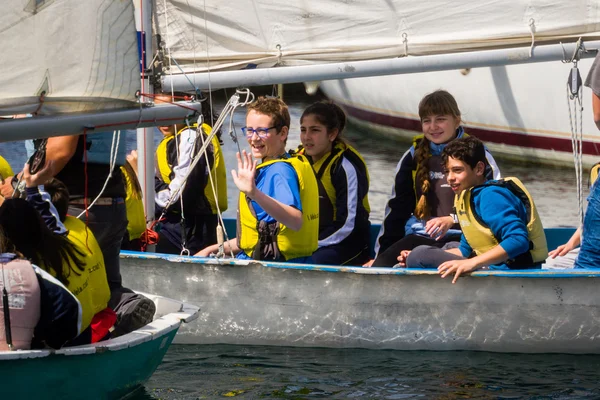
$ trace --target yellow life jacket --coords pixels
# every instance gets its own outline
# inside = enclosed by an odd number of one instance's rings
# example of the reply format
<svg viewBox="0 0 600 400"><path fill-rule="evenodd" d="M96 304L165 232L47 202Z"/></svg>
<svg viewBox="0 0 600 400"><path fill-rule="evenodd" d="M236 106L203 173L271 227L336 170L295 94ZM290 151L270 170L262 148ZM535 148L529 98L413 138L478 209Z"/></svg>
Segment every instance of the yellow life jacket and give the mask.
<svg viewBox="0 0 600 400"><path fill-rule="evenodd" d="M508 177L503 179L486 183L485 185L497 185L508 189L522 201L527 212L527 227L530 245L529 251L511 260L505 263L514 268L521 266L529 266L543 261L547 258L548 250L544 230L534 202L530 194L520 180L514 177ZM462 231L467 241L476 254L480 255L490 250L499 244L499 240L494 235L487 225L481 220L480 216L475 214L473 199L471 195L473 187L464 191L455 197L455 208Z"/></svg>
<svg viewBox="0 0 600 400"><path fill-rule="evenodd" d="M129 239L132 240L140 238L145 231L146 227L146 220L144 210L143 201L141 197L135 192L133 183L125 169L122 165L121 168L122 175L125 182L126 195L125 200L126 210L128 222L127 229L129 235Z"/></svg>
<svg viewBox="0 0 600 400"><path fill-rule="evenodd" d="M244 193L240 192L238 214L238 245L246 255L257 260L272 260L283 261L301 257L311 256L318 247L319 217L318 186L312 167L305 156L300 156L268 161L258 165L257 170L278 162L285 162L291 165L296 172L298 179L303 221L300 231L295 231L280 223L266 224L263 220L259 223L249 200Z"/></svg>
<svg viewBox="0 0 600 400"><path fill-rule="evenodd" d="M333 148L332 151L313 164L313 166L317 179L322 185L326 193L332 209L333 213L330 220L336 221L337 212L336 205L336 201L337 195L331 179L331 169L344 154L345 151L349 151L355 154L365 166L365 171L367 171L367 179L369 179L365 161L359 153L351 146L343 142L338 141ZM363 206L370 213L370 207L367 194L362 200ZM321 211L319 217L328 219Z"/></svg>
<svg viewBox="0 0 600 400"><path fill-rule="evenodd" d="M597 163L593 166L592 167L590 171L589 184L589 186L593 185L596 181L598 177L600 168L600 162L598 163Z"/></svg>
<svg viewBox="0 0 600 400"><path fill-rule="evenodd" d="M10 165L4 158L0 156L0 179L6 179L7 177L14 176L14 173Z"/></svg>
<svg viewBox="0 0 600 400"><path fill-rule="evenodd" d="M69 278L69 285L68 289L74 294L81 303L82 311L82 330L88 327L94 315L100 311L106 308L110 297L110 290L108 284L104 261L102 252L92 232L86 226L84 222L75 217L67 216L64 222L65 227L68 231L67 237L72 244L84 255L85 270L78 275L71 271Z"/></svg>
<svg viewBox="0 0 600 400"><path fill-rule="evenodd" d="M218 137L215 135L212 139L214 162L210 169L217 194L216 200L209 180L204 190L204 193L213 213L216 214L217 210L216 203L222 213L227 209L227 176L224 158ZM171 181L171 177L173 165L169 163L167 152L168 144L175 138L175 134L164 138L157 147L156 156L156 163L160 176L165 183L169 184ZM205 135L210 135L212 129L208 124L202 123L202 130ZM181 134L181 132L187 129L197 129L197 124L192 124L190 128L186 127L178 131L177 135ZM201 142L196 146L200 149Z"/></svg>

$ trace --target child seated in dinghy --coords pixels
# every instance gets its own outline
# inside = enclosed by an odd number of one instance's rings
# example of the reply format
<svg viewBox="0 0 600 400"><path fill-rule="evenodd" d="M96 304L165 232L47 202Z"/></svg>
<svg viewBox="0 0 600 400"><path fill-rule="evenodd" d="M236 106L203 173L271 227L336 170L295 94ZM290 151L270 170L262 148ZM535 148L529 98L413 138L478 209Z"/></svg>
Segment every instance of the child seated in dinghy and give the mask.
<svg viewBox="0 0 600 400"><path fill-rule="evenodd" d="M45 236L46 241L41 238L45 235L30 236L23 230L18 234L11 235L12 227L4 223L2 216L16 212L12 205L19 203L31 207L23 199L9 199L5 201L0 197L2 204L0 208L0 273L1 287L7 288L13 343L14 349L44 348L49 347L58 349L80 334L82 323L82 307L78 300L60 281L25 258L22 252L23 247L17 247L13 239L26 239L41 253L46 266L62 264L62 254L71 254L68 245L63 247L64 243L59 243L51 237ZM21 224L31 223L46 228L36 211L31 208L32 213L28 216L35 215L38 220L33 222L27 215L17 214ZM0 318L0 351L7 349L6 329L3 314Z"/></svg>
<svg viewBox="0 0 600 400"><path fill-rule="evenodd" d="M318 102L309 106L300 117L302 145L296 153L306 155L315 171L319 186L319 248L312 256L313 263L339 265L361 265L370 259L370 223L369 218L370 208L368 199L369 177L367 166L361 155L341 137L346 121L346 117L342 109L333 103Z"/></svg>
<svg viewBox="0 0 600 400"><path fill-rule="evenodd" d="M2 246L0 257L0 289L6 289L10 324L6 327L5 310L0 307L0 351L13 350L24 350L49 347L58 349L78 334L78 328L81 323L81 306L75 296L71 293L57 280L40 268L32 264L16 251L11 243L0 233L0 242ZM10 329L11 342L9 347L7 331Z"/></svg>
<svg viewBox="0 0 600 400"><path fill-rule="evenodd" d="M26 184L27 204L7 202L12 212L3 213L0 218L6 232L29 258L42 257L38 262L51 274L55 276L77 297L82 307L81 334L69 344L88 344L98 341L106 336L116 320L116 313L108 307L110 293L103 256L95 237L82 221L74 217L67 217L69 193L64 184L54 178L47 182L51 169L49 163L36 174L30 174L29 165L25 164L23 171L23 179ZM73 254L65 252L60 254L61 271L57 272L56 265L47 263L45 256L50 251L40 252L18 233L22 230L27 236L36 237L40 235L56 245L73 250ZM26 228L19 226L19 220L27 218L31 221L43 221L44 227L31 223ZM56 206L51 200L52 194L56 202ZM46 181L46 185L38 185ZM20 215L16 219L13 215ZM74 263L78 268L73 268ZM66 244L62 243L66 238Z"/></svg>
<svg viewBox="0 0 600 400"><path fill-rule="evenodd" d="M545 269L569 269L574 268L576 262L579 256L582 232L582 227L579 227L570 238L568 242L549 252L548 257L543 267ZM588 202L592 201L593 195L597 185L596 183L600 166L599 162L592 167L590 174L589 181L591 185L590 194L588 198ZM590 213L589 221L587 211L584 220L584 227L586 226L585 222L588 221L587 225L588 232L593 232L592 225L599 223L597 216L595 222ZM600 258L593 266L589 266L584 267L580 264L578 264L580 268L600 268ZM600 252L597 244L596 246L588 247L588 251L595 249L596 252ZM590 204L588 203L588 209L591 213ZM593 241L588 242L592 245Z"/></svg>
<svg viewBox="0 0 600 400"><path fill-rule="evenodd" d="M225 254L234 253L238 258L275 261L310 262L310 257L317 248L318 242L319 216L318 189L316 178L309 162L304 156L293 157L285 151L290 124L290 117L287 105L281 99L261 97L247 107L246 126L242 128L250 146L252 155L247 154L245 150L237 154L238 170L232 172L234 182L240 191L238 210L238 222L237 238L224 243ZM195 255L205 257L218 250L219 245L215 244L204 249ZM257 167L257 159L263 160Z"/></svg>
<svg viewBox="0 0 600 400"><path fill-rule="evenodd" d="M597 181L600 167L600 163L597 163L591 168L589 181L591 186L588 204L584 219L583 227L579 227L567 243L561 246L549 253L549 257L546 262L545 268L600 268L600 233L599 229L600 225L600 186ZM600 130L600 52L596 57L594 61L584 84L592 89L592 106L594 118L596 125ZM583 244L580 240L583 232ZM581 247L577 248L580 244L581 243Z"/></svg>
<svg viewBox="0 0 600 400"><path fill-rule="evenodd" d="M412 251L403 251L398 260L403 266L421 268L437 268L442 277L454 274L453 284L463 274L485 267L492 269L525 269L540 268L547 254L547 245L543 228L533 200L524 185L516 178L509 178L488 181L485 177L485 149L483 143L473 136L456 140L447 145L442 154L442 158L446 169L448 183L456 194L454 205L462 231L459 247L445 250L431 246L418 246Z"/></svg>
<svg viewBox="0 0 600 400"><path fill-rule="evenodd" d="M202 106L203 122L199 130L196 123L190 125L182 124L157 127L164 137L156 149L155 202L155 213L157 218L163 217L159 223L159 238L155 252L170 254L193 254L210 244L216 242L217 210L224 212L227 208L227 195L226 172L220 141L221 131L218 131L191 171L191 167L206 138L212 133L212 125L219 117L212 113L212 109L207 102ZM155 100L158 104L171 102L187 97L185 92L155 94ZM214 192L210 177L212 177L216 193ZM205 136L198 135L199 131Z"/></svg>
<svg viewBox="0 0 600 400"><path fill-rule="evenodd" d="M446 91L439 90L425 96L421 101L418 108L423 134L415 137L412 145L404 154L398 164L391 198L386 205L385 217L375 244L376 257L374 261L364 266L390 267L396 264L396 259L403 250L410 250L419 245L428 245L439 247L460 238L460 229L452 209L454 194L446 182L441 154L446 145L456 139L468 136L461 125L461 113L454 97ZM486 167L485 174L488 179L500 179L500 172L492 155L486 150Z"/></svg>

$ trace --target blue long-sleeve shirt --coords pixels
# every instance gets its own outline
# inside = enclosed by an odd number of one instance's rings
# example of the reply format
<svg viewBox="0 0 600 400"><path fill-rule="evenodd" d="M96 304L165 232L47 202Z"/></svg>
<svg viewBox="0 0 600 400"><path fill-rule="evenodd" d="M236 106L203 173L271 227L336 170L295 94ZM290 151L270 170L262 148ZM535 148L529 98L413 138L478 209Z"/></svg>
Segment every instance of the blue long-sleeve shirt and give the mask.
<svg viewBox="0 0 600 400"><path fill-rule="evenodd" d="M497 186L482 186L472 189L472 197L474 205L474 211L489 228L497 239L500 245L507 253L510 260L523 253L529 251L529 237L527 229L527 214L524 204L509 189ZM469 257L473 250L466 240L463 233L459 249L464 257ZM490 265L490 269L509 269L506 263Z"/></svg>

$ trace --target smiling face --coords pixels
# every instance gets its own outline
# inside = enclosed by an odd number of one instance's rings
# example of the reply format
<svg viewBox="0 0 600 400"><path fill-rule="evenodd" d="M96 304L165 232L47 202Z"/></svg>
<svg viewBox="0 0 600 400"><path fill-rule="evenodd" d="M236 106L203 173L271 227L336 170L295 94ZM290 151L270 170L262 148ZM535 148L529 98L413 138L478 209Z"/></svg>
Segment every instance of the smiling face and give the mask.
<svg viewBox="0 0 600 400"><path fill-rule="evenodd" d="M330 132L327 131L327 127L318 121L318 120L314 114L304 115L301 121L301 129L300 140L305 150L305 154L312 158L313 162L317 162L324 156L332 150L332 145L338 134L338 130L334 129Z"/></svg>
<svg viewBox="0 0 600 400"><path fill-rule="evenodd" d="M285 151L285 145L289 128L283 126L278 133L276 128L270 129L266 138L262 138L256 133L252 133L252 137L246 137L251 148L252 156L256 159L261 159L264 161L271 159L275 159L282 155ZM261 114L254 110L250 110L246 117L246 127L254 129L263 128L269 128L273 127L273 118L265 114Z"/></svg>
<svg viewBox="0 0 600 400"><path fill-rule="evenodd" d="M422 118L422 130L426 138L430 141L436 144L442 144L448 142L456 137L456 131L460 124L460 119L448 114L442 115L430 115Z"/></svg>
<svg viewBox="0 0 600 400"><path fill-rule="evenodd" d="M451 157L447 157L446 167L447 181L455 194L459 194L463 191L477 185L483 184L485 181L485 165L481 161L476 164L475 168L471 168L466 162Z"/></svg>

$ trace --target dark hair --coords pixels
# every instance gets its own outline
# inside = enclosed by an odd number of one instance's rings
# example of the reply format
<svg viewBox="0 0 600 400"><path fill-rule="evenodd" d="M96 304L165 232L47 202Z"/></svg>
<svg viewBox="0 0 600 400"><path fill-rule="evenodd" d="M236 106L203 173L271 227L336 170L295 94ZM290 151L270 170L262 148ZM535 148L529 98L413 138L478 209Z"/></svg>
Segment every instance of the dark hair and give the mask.
<svg viewBox="0 0 600 400"><path fill-rule="evenodd" d="M68 211L69 203L69 199L70 195L68 189L64 183L56 178L53 178L44 184L44 190L51 196L51 201L55 207L58 213L61 223L65 221Z"/></svg>
<svg viewBox="0 0 600 400"><path fill-rule="evenodd" d="M316 102L307 107L304 111L300 119L301 124L305 116L312 115L316 118L318 122L326 127L328 134L335 129L339 130L337 136L334 142L344 141L341 136L346 123L346 116L343 110L337 105L332 102Z"/></svg>
<svg viewBox="0 0 600 400"><path fill-rule="evenodd" d="M69 282L68 278L72 271L79 275L79 271L85 271L85 265L82 260L83 256L66 237L53 233L47 226L35 208L24 199L6 199L0 208L0 224L7 239L13 244L15 249L36 265L57 277L57 279L67 286ZM65 267L68 262L69 268Z"/></svg>
<svg viewBox="0 0 600 400"><path fill-rule="evenodd" d="M428 219L431 213L428 205L426 196L430 189L431 184L429 178L429 167L428 162L431 155L430 150L430 141L424 136L415 149L415 160L417 167L415 187L417 182L421 182L421 194L414 211L415 216L420 219ZM448 92L444 90L438 90L424 96L420 102L418 108L419 115L421 120L432 115L451 115L460 121L461 114L455 98Z"/></svg>
<svg viewBox="0 0 600 400"><path fill-rule="evenodd" d="M446 165L449 157L464 162L472 168L475 168L478 163L482 162L487 165L485 150L484 144L480 140L473 136L467 136L452 141L445 147L442 153L442 158L445 165Z"/></svg>

